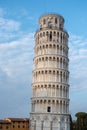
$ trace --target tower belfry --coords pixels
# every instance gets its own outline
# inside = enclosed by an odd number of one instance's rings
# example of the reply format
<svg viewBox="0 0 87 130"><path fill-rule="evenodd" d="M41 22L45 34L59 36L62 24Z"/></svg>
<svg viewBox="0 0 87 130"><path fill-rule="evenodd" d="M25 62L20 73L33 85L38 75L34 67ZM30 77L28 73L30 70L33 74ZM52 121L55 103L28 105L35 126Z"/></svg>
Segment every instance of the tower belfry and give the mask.
<svg viewBox="0 0 87 130"><path fill-rule="evenodd" d="M30 116L30 130L70 130L69 108L69 76L68 65L69 61L68 56L68 34L64 29L64 19L62 16L55 14L48 14L41 17L40 16L39 23L40 27L38 31L35 34L34 60L33 76L32 87L32 92L33 92L31 100L31 107L32 105Z"/></svg>

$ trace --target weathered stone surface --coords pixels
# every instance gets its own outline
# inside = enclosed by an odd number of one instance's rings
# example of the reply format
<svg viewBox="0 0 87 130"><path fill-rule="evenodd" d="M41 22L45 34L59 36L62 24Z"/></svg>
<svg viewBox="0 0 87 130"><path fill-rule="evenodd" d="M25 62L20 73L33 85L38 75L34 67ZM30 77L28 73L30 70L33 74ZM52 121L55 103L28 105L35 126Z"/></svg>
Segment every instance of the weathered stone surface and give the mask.
<svg viewBox="0 0 87 130"><path fill-rule="evenodd" d="M64 19L62 16L54 14L48 14L41 17L40 17L39 21L40 27L38 31L36 32L35 37L35 43L34 54L35 52L34 61L33 78L32 85L32 89L33 93L31 101L31 105L32 107L30 115L30 129L33 130L70 130L69 125L70 127L69 120L69 85L68 80L69 80L68 61L69 63L68 54L68 34L64 29Z"/></svg>

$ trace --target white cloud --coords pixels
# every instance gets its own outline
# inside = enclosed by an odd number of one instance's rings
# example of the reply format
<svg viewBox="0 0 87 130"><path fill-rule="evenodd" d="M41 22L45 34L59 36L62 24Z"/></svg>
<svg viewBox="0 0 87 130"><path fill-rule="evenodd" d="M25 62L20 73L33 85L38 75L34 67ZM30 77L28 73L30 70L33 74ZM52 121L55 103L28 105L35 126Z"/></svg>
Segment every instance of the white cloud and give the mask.
<svg viewBox="0 0 87 130"><path fill-rule="evenodd" d="M17 21L9 19L1 18L0 16L0 42L4 42L14 39L12 38L16 38L20 36L21 34L20 27L21 23Z"/></svg>
<svg viewBox="0 0 87 130"><path fill-rule="evenodd" d="M86 75L87 69L87 39L84 38L79 36L73 35L71 33L69 42L70 52L70 57L69 55L70 59L70 79L71 87L71 91L80 91L84 90L84 92L87 88L85 87L84 87L86 83L87 85L87 79L86 81L87 77L87 73Z"/></svg>
<svg viewBox="0 0 87 130"><path fill-rule="evenodd" d="M0 29L4 31L8 31L9 32L10 31L11 32L19 30L20 26L20 22L18 22L14 20L3 18L1 16L0 21Z"/></svg>
<svg viewBox="0 0 87 130"><path fill-rule="evenodd" d="M21 38L16 41L15 41L8 43L4 44L0 44L0 58L1 56L0 63L1 67L11 76L11 75L15 76L16 75L17 77L17 73L20 69L20 73L23 73L21 72L27 68L24 66L28 66L30 63L28 62L33 62L30 60L32 60L31 56L33 57L33 34L28 34L23 36L21 37L23 38ZM17 72L14 75L14 73L16 70Z"/></svg>
<svg viewBox="0 0 87 130"><path fill-rule="evenodd" d="M27 34L22 36L21 38L17 39L14 41L3 44L5 43L1 43L0 46L0 82L0 103L1 101L0 110L2 111L1 116L2 118L4 114L5 118L7 116L14 116L18 117L20 112L20 115L23 117L27 116L28 118L30 103L31 91L32 90L28 88L31 88L32 78L32 71L33 53L33 48L34 44L33 39L34 39L34 35L33 33L29 33ZM6 108L8 112L4 112L7 111L3 108ZM25 109L25 105L26 107L26 111L24 111ZM16 112L14 111L17 110Z"/></svg>
<svg viewBox="0 0 87 130"><path fill-rule="evenodd" d="M6 15L7 13L5 9L1 8L0 9L0 43L3 42L11 41L12 40L21 36L22 35L21 26L21 22L18 21L13 19L7 18Z"/></svg>

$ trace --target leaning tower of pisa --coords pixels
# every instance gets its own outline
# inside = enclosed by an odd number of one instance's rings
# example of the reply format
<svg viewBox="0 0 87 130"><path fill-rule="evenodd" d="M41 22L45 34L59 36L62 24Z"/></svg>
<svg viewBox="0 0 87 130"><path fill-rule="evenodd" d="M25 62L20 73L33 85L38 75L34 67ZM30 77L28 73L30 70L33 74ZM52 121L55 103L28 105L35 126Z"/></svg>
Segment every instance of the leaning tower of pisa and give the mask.
<svg viewBox="0 0 87 130"><path fill-rule="evenodd" d="M62 16L55 14L48 14L41 17L40 16L39 23L39 29L36 31L35 36L34 58L33 78L32 85L32 91L31 106L30 121L30 130L70 130L69 108L69 76L68 65L69 61L68 56L68 36L69 38L67 31L64 30L64 19Z"/></svg>

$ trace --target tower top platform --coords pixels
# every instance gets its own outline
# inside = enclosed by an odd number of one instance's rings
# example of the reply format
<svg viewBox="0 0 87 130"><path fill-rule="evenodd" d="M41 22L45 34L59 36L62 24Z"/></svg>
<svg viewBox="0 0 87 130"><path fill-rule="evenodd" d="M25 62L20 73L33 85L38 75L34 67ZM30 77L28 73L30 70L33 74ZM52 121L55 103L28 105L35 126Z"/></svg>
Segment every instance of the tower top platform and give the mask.
<svg viewBox="0 0 87 130"><path fill-rule="evenodd" d="M64 22L64 20L63 16L59 14L49 13L47 14L42 15L39 19L40 20L47 17L56 17L62 19Z"/></svg>
<svg viewBox="0 0 87 130"><path fill-rule="evenodd" d="M39 19L40 28L42 29L44 28L51 27L49 28L56 27L62 29L63 29L64 23L64 19L61 15L57 14L45 14L47 15L42 15Z"/></svg>

